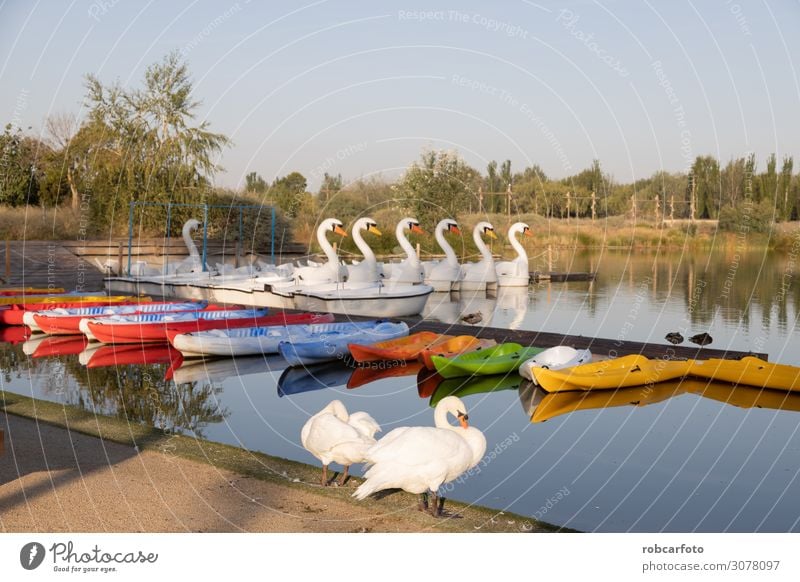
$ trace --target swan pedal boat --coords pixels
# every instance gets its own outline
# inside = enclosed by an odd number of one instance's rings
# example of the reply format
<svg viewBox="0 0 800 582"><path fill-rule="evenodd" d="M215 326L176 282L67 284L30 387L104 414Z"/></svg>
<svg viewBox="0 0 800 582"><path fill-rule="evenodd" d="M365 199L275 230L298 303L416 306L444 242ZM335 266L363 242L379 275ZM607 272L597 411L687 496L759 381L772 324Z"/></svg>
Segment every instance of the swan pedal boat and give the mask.
<svg viewBox="0 0 800 582"><path fill-rule="evenodd" d="M91 307L113 305L136 305L150 302L150 297L118 296L85 296L79 299L74 298L67 301L47 301L39 296L39 302L16 303L0 306L0 325L24 325L25 312L37 312L59 308L68 308Z"/></svg>
<svg viewBox="0 0 800 582"><path fill-rule="evenodd" d="M184 332L173 328L167 329L167 337L170 343L183 354L184 358L227 357L279 353L279 344L284 341L294 341L295 336L304 337L315 330L321 330L330 325L341 325L332 323L334 319L333 314L302 313L304 314L287 314L283 316L273 316L272 325L246 326L213 329L204 331Z"/></svg>
<svg viewBox="0 0 800 582"><path fill-rule="evenodd" d="M454 337L443 342L424 349L420 352L419 357L427 369L432 370L436 369L431 356L437 355L447 358L453 358L463 354L480 350L495 346L497 341L490 339L482 339L467 335L463 335Z"/></svg>
<svg viewBox="0 0 800 582"><path fill-rule="evenodd" d="M739 360L712 359L690 361L690 368L689 373L694 376L709 379L760 388L765 388L795 392L800 392L800 367L771 363L753 356L747 356Z"/></svg>
<svg viewBox="0 0 800 582"><path fill-rule="evenodd" d="M293 332L289 341L281 341L278 346L279 351L291 366L302 366L334 360L349 358L350 354L348 346L351 343L367 344L380 342L407 336L409 332L408 325L404 322L395 323L386 321L339 323L316 326L308 326L308 330L297 334Z"/></svg>
<svg viewBox="0 0 800 582"><path fill-rule="evenodd" d="M145 313L166 313L192 311L215 310L221 307L214 305L210 306L205 302L194 302L174 303L155 302L144 304L118 305L88 307L66 308L58 308L36 312L27 312L23 318L23 322L34 330L53 335L75 335L81 333L79 325L82 318L99 319L116 315L133 315Z"/></svg>
<svg viewBox="0 0 800 582"><path fill-rule="evenodd" d="M544 348L532 347L524 347L517 343L509 342L492 347L450 358L435 355L431 358L438 373L446 379L472 375L486 375L505 374L516 371L524 361L543 351Z"/></svg>
<svg viewBox="0 0 800 582"><path fill-rule="evenodd" d="M114 316L98 320L84 320L80 326L85 325L96 340L105 343L127 343L168 342L168 332L186 333L220 329L228 329L297 323L301 323L310 319L309 314L290 314L280 313L268 315L266 309L252 309L248 310L218 310L202 312L193 312L170 314L144 314L129 316Z"/></svg>
<svg viewBox="0 0 800 582"><path fill-rule="evenodd" d="M624 388L654 384L660 382L677 379L687 375L692 367L692 361L662 360L652 360L640 355L631 355L557 370L542 368L533 368L532 372L538 384L547 392L555 392L575 390L610 389Z"/></svg>
<svg viewBox="0 0 800 582"><path fill-rule="evenodd" d="M417 359L422 351L452 339L454 336L440 334L426 331L422 331L405 337L370 345L350 344L349 349L354 360L359 363L383 360L396 360L401 361Z"/></svg>

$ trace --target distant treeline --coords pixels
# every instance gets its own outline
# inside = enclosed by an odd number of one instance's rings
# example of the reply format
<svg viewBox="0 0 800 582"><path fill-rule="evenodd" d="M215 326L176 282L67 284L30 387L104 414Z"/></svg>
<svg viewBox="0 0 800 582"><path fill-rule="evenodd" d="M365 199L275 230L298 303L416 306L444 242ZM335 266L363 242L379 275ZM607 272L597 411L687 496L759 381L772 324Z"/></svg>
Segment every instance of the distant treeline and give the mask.
<svg viewBox="0 0 800 582"><path fill-rule="evenodd" d="M566 178L552 179L537 164L514 173L510 161L492 162L483 171L470 166L454 151L425 151L397 182L375 179L346 182L341 175L326 174L316 195L307 191L307 180L299 171L267 181L255 171L248 174L242 192L213 187L213 176L221 169L216 162L230 142L228 136L210 131L208 122L195 122L197 106L187 64L174 52L147 69L140 89L127 89L118 84L105 85L93 75L86 75L85 117L80 120L68 113L51 116L38 136L9 123L0 136L0 205L18 207L27 205L68 210L87 235L121 234L127 226L130 201L174 203L252 204L273 205L279 208L283 231L290 224L303 238L320 216L336 216L346 222L366 212L395 218L407 212L427 221L469 213L536 214L548 218L629 216L638 220L693 219L720 219L720 227L734 230L746 223L750 230L765 230L773 223L800 218L800 177L794 173L793 158L770 156L760 166L753 155L721 162L709 156L698 156L687 173L660 172L630 184L617 183L595 159L589 168ZM164 213L152 210L138 213L135 224L144 231L164 233ZM217 233L238 223L238 212L215 210L209 223ZM197 211L178 207L174 208L171 234L178 232L183 221ZM265 215L246 215L248 236L263 226L269 231Z"/></svg>

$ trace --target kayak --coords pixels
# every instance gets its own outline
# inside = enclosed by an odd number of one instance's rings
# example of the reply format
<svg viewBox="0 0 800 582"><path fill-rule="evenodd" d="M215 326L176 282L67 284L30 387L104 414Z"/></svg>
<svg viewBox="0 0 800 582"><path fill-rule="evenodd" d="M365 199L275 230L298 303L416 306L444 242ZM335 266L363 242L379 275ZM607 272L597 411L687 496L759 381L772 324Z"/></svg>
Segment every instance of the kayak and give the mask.
<svg viewBox="0 0 800 582"><path fill-rule="evenodd" d="M338 386L345 385L353 370L340 362L328 362L302 368L292 367L286 368L278 380L277 389L279 397L298 394Z"/></svg>
<svg viewBox="0 0 800 582"><path fill-rule="evenodd" d="M468 378L456 378L443 381L436 389L429 401L429 406L434 407L444 398L451 395L461 398L472 395L507 390L518 390L524 379L514 374L501 374L488 376L475 376Z"/></svg>
<svg viewBox="0 0 800 582"><path fill-rule="evenodd" d="M0 342L15 344L23 342L29 339L31 335L31 331L29 328L21 326L4 326L0 328Z"/></svg>
<svg viewBox="0 0 800 582"><path fill-rule="evenodd" d="M718 382L695 381L688 385L688 391L700 396L740 408L754 408L793 411L800 412L800 394L779 390L757 388L744 385L735 386Z"/></svg>
<svg viewBox="0 0 800 582"><path fill-rule="evenodd" d="M113 305L92 307L60 308L44 311L26 313L22 321L33 329L37 329L51 335L72 335L81 333L79 326L81 319L87 318L94 319L100 319L114 315L131 315L145 313L161 313L210 310L220 309L217 305L210 306L204 301L196 302L172 303L154 303L135 305Z"/></svg>
<svg viewBox="0 0 800 582"><path fill-rule="evenodd" d="M523 362L519 369L519 373L523 378L533 381L536 385L536 381L533 375L533 368L546 368L556 370L574 366L590 362L593 357L589 349L577 350L571 347L565 346L556 346L551 348L546 349L532 358Z"/></svg>
<svg viewBox="0 0 800 582"><path fill-rule="evenodd" d="M248 326L231 326L227 329L215 329L203 331L183 332L171 327L167 332L167 337L171 344L187 358L208 357L227 357L279 353L279 342L290 340L294 329L303 326L323 324L331 324L334 318L333 314L300 313L296 314L280 314L265 318L272 325Z"/></svg>
<svg viewBox="0 0 800 582"><path fill-rule="evenodd" d="M400 360L398 361L417 359L420 353L424 350L435 346L454 337L426 331L422 331L408 336L384 342L380 342L371 345L349 344L350 353L355 361L361 363L382 360Z"/></svg>
<svg viewBox="0 0 800 582"><path fill-rule="evenodd" d="M484 375L505 374L516 371L525 360L543 351L543 348L533 347L524 347L517 343L509 342L480 350L459 355L453 358L434 355L430 357L438 373L446 379L472 375Z"/></svg>
<svg viewBox="0 0 800 582"><path fill-rule="evenodd" d="M336 323L317 326L307 326L292 330L289 341L281 341L278 346L279 351L291 366L302 366L334 360L343 360L349 357L348 343L365 344L391 340L408 335L409 331L408 325L404 322L396 323L377 320L369 322L358 322Z"/></svg>
<svg viewBox="0 0 800 582"><path fill-rule="evenodd" d="M573 391L546 393L533 410L526 410L531 416L531 422L536 423L544 422L555 417L583 410L592 410L626 406L634 406L641 407L664 401L689 391L691 386L690 381L683 379L657 383L645 390L640 387L626 388L615 390L581 391Z"/></svg>
<svg viewBox="0 0 800 582"><path fill-rule="evenodd" d="M355 368L347 384L347 389L354 389L373 382L384 379L415 375L423 368L423 364L417 361L413 362L407 362L403 360L390 362L383 366L362 366Z"/></svg>
<svg viewBox="0 0 800 582"><path fill-rule="evenodd" d="M260 373L273 373L277 371L282 371L285 367L285 362L282 357L276 355L271 357L251 356L210 360L184 360L178 365L170 366L165 375L165 380L172 380L177 384L196 382L210 383L215 382L222 382L229 378L237 378Z"/></svg>
<svg viewBox="0 0 800 582"><path fill-rule="evenodd" d="M42 295L52 293L64 294L65 290L64 288L47 288L19 287L7 288L8 287L0 289L0 296L4 297L7 296Z"/></svg>
<svg viewBox="0 0 800 582"><path fill-rule="evenodd" d="M113 296L94 293L74 293L72 294L53 295L45 297L38 294L28 295L0 296L0 305L56 304L71 303L116 303L135 300L149 301L149 298L142 297L111 295Z"/></svg>
<svg viewBox="0 0 800 582"><path fill-rule="evenodd" d="M133 344L119 344L117 345L104 345L93 351L85 364L89 368L94 368L127 365L172 364L181 358L180 353L167 344L155 345Z"/></svg>
<svg viewBox="0 0 800 582"><path fill-rule="evenodd" d="M640 355L630 355L622 357L586 364L560 370L552 370L544 368L533 368L533 374L537 382L548 392L554 392L574 390L613 389L649 385L686 376L692 367L693 361L661 360L652 360Z"/></svg>
<svg viewBox="0 0 800 582"><path fill-rule="evenodd" d="M756 357L748 356L738 360L713 359L692 361L689 373L693 376L762 388L791 391L800 391L800 367L770 363Z"/></svg>
<svg viewBox="0 0 800 582"><path fill-rule="evenodd" d="M449 358L455 357L461 354L467 353L491 347L496 345L496 341L491 339L482 339L467 335L457 336L431 347L422 350L419 357L423 362L426 367L432 370L435 369L431 356L437 355Z"/></svg>
<svg viewBox="0 0 800 582"><path fill-rule="evenodd" d="M11 305L0 306L0 325L24 325L25 312L38 312L60 308L72 308L130 304L137 305L143 302L149 302L150 298L141 298L126 296L112 296L111 300L105 299L99 300L95 298L79 301L42 302L21 304L16 303Z"/></svg>
<svg viewBox="0 0 800 582"><path fill-rule="evenodd" d="M315 316L307 314L290 314L280 313L268 315L266 309L248 309L244 310L221 310L167 314L162 313L125 316L113 316L97 320L82 320L81 327L86 327L96 340L105 343L134 343L167 342L170 334L174 335L213 330L243 328L284 324L301 323Z"/></svg>
<svg viewBox="0 0 800 582"><path fill-rule="evenodd" d="M84 336L69 336L67 337L49 337L43 338L36 347L31 356L35 358L54 356L74 355L79 354L83 351L88 343L88 339Z"/></svg>

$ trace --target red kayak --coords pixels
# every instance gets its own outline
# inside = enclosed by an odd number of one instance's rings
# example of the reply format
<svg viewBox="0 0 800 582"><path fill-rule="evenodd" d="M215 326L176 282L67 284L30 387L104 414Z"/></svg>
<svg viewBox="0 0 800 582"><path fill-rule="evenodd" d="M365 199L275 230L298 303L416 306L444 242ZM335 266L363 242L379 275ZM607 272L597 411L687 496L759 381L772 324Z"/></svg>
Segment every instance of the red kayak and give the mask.
<svg viewBox="0 0 800 582"><path fill-rule="evenodd" d="M143 313L166 313L212 311L225 309L229 310L242 308L235 306L228 306L181 303L166 302L148 304L140 309L135 309L135 305L120 306L116 305L106 306L107 312L103 312L103 308L83 308L70 310L66 313L54 313L46 312L38 313L33 316L36 324L42 332L52 335L70 335L83 334L79 327L81 319L102 319L117 315L137 315ZM132 309L123 313L119 313L124 308Z"/></svg>
<svg viewBox="0 0 800 582"><path fill-rule="evenodd" d="M88 339L84 336L72 336L68 337L49 337L44 339L36 348L32 355L33 358L53 356L73 355L81 353L88 344Z"/></svg>
<svg viewBox="0 0 800 582"><path fill-rule="evenodd" d="M181 353L173 348L169 344L159 345L105 345L93 352L87 364L87 368L92 368L125 365L171 364L182 359Z"/></svg>
<svg viewBox="0 0 800 582"><path fill-rule="evenodd" d="M0 342L4 342L14 344L21 343L29 339L32 333L29 328L20 326L15 326L11 327L0 327Z"/></svg>
<svg viewBox="0 0 800 582"><path fill-rule="evenodd" d="M24 325L23 318L25 313L31 311L42 311L63 308L93 307L113 305L134 305L141 302L135 301L123 301L125 302L97 300L95 301L48 303L39 303L15 304L4 306L0 306L0 325Z"/></svg>
<svg viewBox="0 0 800 582"><path fill-rule="evenodd" d="M105 343L129 343L168 342L168 334L173 335L218 329L228 329L296 324L331 323L335 317L331 314L307 313L288 313L280 312L268 316L265 310L230 310L229 311L186 313L157 317L161 314L149 314L145 316L133 316L121 318L112 317L97 321L89 320L86 324L95 340Z"/></svg>

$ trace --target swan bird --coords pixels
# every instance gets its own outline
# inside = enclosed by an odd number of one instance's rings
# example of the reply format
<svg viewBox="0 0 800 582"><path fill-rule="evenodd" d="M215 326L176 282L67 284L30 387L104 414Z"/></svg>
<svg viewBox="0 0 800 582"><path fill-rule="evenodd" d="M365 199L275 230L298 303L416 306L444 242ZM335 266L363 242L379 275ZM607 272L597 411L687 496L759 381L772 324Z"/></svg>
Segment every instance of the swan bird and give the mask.
<svg viewBox="0 0 800 582"><path fill-rule="evenodd" d="M323 466L322 477L322 485L327 487L327 467L332 462L345 466L340 482L340 486L344 484L347 478L350 465L363 462L368 449L376 443L374 435L381 430L377 422L366 412L356 412L349 414L342 402L334 399L324 408L309 419L301 429L301 442L304 448L321 461Z"/></svg>
<svg viewBox="0 0 800 582"><path fill-rule="evenodd" d="M458 397L449 396L442 399L436 406L434 415L435 427L402 427L394 429L366 451L365 460L370 466L365 475L366 479L352 495L361 501L375 492L387 489L398 488L420 496L419 510L429 509L434 516L441 515L444 498L437 499L437 492L442 485L453 480L477 464L482 458L486 449L486 439L480 430L469 426L467 409ZM451 425L447 418L450 414L460 422L457 426ZM428 505L426 498L430 494L432 498Z"/></svg>

